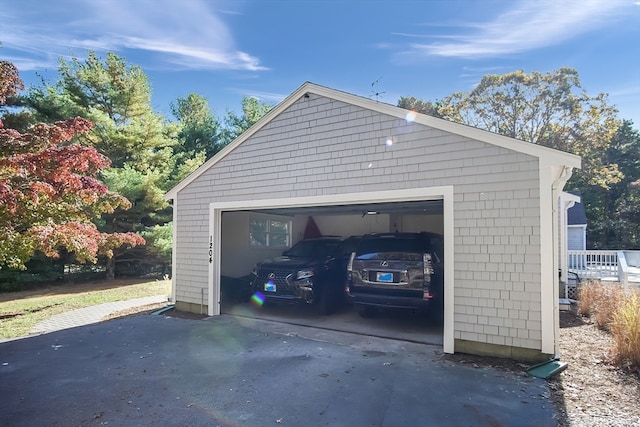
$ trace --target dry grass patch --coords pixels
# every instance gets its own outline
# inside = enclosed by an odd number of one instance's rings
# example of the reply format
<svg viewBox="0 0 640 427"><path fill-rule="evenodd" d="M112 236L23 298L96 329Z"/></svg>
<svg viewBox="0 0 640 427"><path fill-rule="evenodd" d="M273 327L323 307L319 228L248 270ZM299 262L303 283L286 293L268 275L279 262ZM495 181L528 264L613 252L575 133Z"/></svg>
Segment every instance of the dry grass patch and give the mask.
<svg viewBox="0 0 640 427"><path fill-rule="evenodd" d="M606 284L596 281L589 281L580 287L578 298L578 311L580 315L591 317L600 329L610 332L614 343L610 351L612 360L620 366L625 366L632 369L640 370L640 291L636 289L625 290L621 285Z"/></svg>
<svg viewBox="0 0 640 427"><path fill-rule="evenodd" d="M640 291L634 290L626 295L618 309L615 312L610 328L614 342L613 353L616 363L623 365L628 365L636 369L640 370Z"/></svg>

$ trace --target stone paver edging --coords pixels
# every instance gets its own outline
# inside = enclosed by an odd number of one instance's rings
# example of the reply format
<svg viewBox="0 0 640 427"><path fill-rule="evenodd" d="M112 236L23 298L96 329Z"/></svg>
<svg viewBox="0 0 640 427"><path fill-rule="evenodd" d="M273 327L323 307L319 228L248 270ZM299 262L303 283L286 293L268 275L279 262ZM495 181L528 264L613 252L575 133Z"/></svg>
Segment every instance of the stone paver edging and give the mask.
<svg viewBox="0 0 640 427"><path fill-rule="evenodd" d="M105 317L112 313L146 305L167 302L167 295L156 295L128 300L106 303L88 307L73 310L53 316L35 325L30 332L30 334L41 334L100 322Z"/></svg>

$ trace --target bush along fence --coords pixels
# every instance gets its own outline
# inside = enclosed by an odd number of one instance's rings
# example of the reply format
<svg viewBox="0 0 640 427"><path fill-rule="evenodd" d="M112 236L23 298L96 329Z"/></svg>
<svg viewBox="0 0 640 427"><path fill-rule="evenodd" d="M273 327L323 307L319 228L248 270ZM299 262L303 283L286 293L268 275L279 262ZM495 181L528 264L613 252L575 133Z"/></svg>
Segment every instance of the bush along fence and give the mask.
<svg viewBox="0 0 640 427"><path fill-rule="evenodd" d="M640 371L640 289L632 288L625 288L619 285L590 280L581 285L578 294L578 314L592 318L599 328L610 333L613 340L613 346L609 351L612 362L620 366Z"/></svg>

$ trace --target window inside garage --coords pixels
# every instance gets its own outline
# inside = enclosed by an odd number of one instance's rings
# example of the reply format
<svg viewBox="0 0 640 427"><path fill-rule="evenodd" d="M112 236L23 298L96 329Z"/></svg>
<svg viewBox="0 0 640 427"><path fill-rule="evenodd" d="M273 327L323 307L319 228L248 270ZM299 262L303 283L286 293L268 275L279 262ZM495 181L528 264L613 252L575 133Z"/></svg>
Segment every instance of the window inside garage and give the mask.
<svg viewBox="0 0 640 427"><path fill-rule="evenodd" d="M289 246L291 241L290 237L291 221L273 218L269 216L252 214L250 218L249 229L249 242L251 247L264 247L285 248Z"/></svg>

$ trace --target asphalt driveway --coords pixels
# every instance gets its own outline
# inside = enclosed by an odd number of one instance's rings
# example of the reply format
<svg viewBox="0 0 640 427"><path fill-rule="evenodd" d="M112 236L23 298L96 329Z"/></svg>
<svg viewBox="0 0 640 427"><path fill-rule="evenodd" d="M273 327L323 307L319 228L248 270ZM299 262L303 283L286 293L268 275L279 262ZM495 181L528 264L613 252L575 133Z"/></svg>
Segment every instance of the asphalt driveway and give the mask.
<svg viewBox="0 0 640 427"><path fill-rule="evenodd" d="M96 425L133 426L385 426L554 426L554 412L546 381L495 369L456 364L443 358L440 351L442 347L229 315L201 320L190 320L144 314L8 342L0 343L0 426L91 426Z"/></svg>

